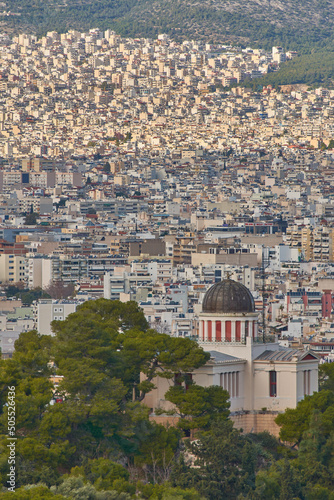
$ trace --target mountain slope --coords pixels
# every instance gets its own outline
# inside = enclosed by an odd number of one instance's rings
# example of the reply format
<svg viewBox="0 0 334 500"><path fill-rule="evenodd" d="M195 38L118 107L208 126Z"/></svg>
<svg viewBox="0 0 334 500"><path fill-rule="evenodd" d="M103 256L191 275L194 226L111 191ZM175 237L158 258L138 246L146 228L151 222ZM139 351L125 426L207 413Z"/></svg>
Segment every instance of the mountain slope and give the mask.
<svg viewBox="0 0 334 500"><path fill-rule="evenodd" d="M234 0L92 0L5 0L6 10L21 15L1 17L3 28L25 31L32 31L42 34L49 30L65 31L72 28L84 30L94 27L114 29L125 36L154 36L162 32L168 33L179 40L189 38L226 43L231 42L255 46L269 47L276 44L283 45L287 49L295 49L303 51L330 46L334 40L334 0Z"/></svg>

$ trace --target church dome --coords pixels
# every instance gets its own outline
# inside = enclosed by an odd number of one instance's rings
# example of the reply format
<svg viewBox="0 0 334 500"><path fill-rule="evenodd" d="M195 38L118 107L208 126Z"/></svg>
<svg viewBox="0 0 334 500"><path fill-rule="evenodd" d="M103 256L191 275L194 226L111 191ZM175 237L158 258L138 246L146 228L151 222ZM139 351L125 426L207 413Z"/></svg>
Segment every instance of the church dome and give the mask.
<svg viewBox="0 0 334 500"><path fill-rule="evenodd" d="M205 313L219 314L230 313L251 313L255 311L255 306L253 297L249 290L242 284L232 280L226 279L210 287L210 289L205 294L202 306L202 312Z"/></svg>

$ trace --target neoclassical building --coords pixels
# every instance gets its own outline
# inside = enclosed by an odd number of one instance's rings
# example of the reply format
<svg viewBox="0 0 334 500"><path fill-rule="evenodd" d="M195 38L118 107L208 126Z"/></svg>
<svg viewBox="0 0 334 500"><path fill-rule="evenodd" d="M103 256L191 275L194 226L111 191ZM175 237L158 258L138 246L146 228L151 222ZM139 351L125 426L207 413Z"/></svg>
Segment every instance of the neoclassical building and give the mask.
<svg viewBox="0 0 334 500"><path fill-rule="evenodd" d="M297 403L307 395L318 390L318 358L311 352L281 347L275 338L264 338L258 335L258 315L255 311L254 301L251 293L245 286L230 279L227 279L210 287L206 293L202 305L202 311L199 316L199 324L198 341L205 351L210 352L210 360L202 367L196 370L192 376L196 383L203 386L219 385L230 393L231 414L236 425L249 432L267 430L277 434L278 429L274 422L277 413L296 407ZM165 379L158 378L155 389L146 396L145 402L153 411L156 407L170 409L171 404L163 398L171 382Z"/></svg>

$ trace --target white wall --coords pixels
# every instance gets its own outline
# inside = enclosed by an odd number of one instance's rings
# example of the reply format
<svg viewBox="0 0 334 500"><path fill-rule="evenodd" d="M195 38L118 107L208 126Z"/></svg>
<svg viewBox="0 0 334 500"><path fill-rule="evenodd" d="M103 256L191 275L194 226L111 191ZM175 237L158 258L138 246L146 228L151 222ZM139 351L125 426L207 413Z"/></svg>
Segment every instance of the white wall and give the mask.
<svg viewBox="0 0 334 500"><path fill-rule="evenodd" d="M51 300L42 300L37 303L36 319L37 321L37 330L40 334L45 335L53 335L51 327L51 322L55 320L64 320L71 313L75 312L77 307L79 304L78 302L62 301L58 301L49 299Z"/></svg>
<svg viewBox="0 0 334 500"><path fill-rule="evenodd" d="M260 410L263 408L274 411L284 411L288 408L295 408L298 402L304 398L304 370L311 370L310 377L310 394L318 390L318 364L317 360L312 361L288 362L275 362L271 363L267 361L254 361L254 410ZM269 371L276 370L277 382L277 397L270 397L270 378Z"/></svg>

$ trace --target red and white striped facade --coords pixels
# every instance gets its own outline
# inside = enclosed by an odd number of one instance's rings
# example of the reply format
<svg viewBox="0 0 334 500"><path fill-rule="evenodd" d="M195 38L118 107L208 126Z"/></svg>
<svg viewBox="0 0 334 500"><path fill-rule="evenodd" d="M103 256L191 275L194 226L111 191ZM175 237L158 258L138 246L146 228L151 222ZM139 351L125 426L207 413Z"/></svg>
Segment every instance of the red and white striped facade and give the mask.
<svg viewBox="0 0 334 500"><path fill-rule="evenodd" d="M217 314L201 313L199 316L199 342L245 344L247 337L257 338L258 332L258 314L252 312L250 313L215 313Z"/></svg>

